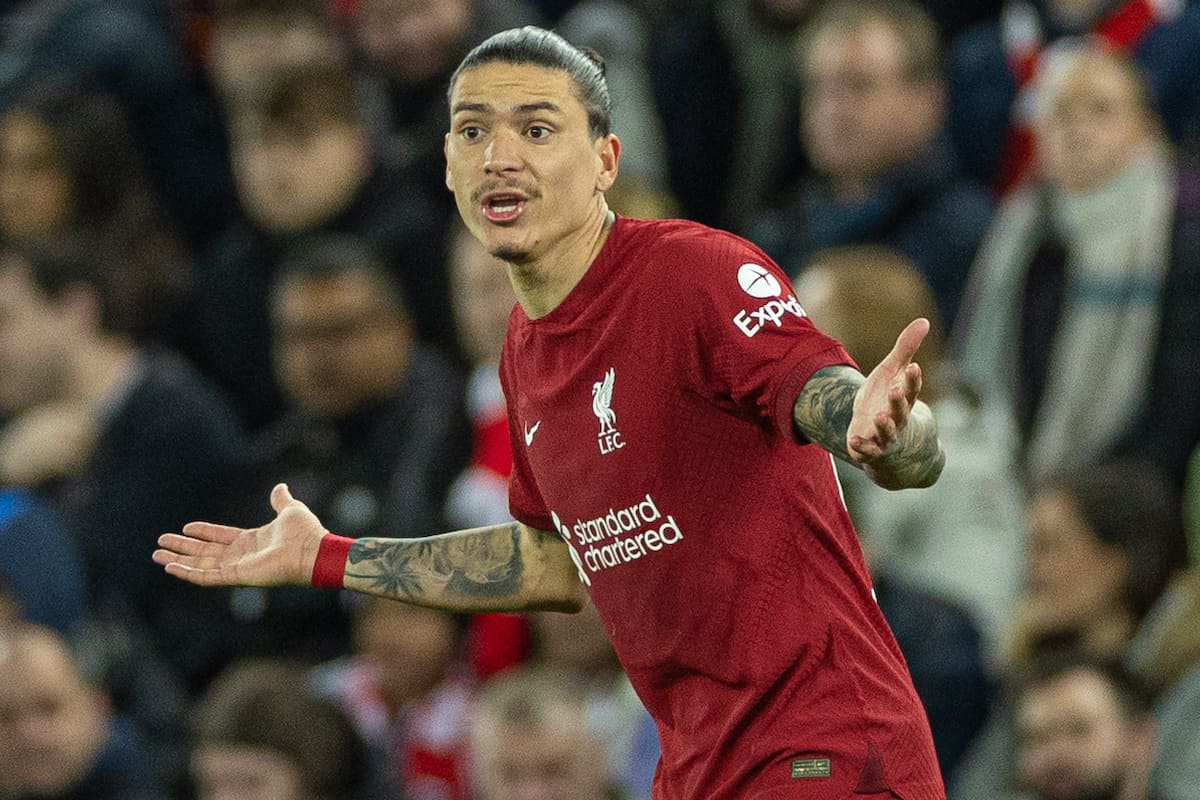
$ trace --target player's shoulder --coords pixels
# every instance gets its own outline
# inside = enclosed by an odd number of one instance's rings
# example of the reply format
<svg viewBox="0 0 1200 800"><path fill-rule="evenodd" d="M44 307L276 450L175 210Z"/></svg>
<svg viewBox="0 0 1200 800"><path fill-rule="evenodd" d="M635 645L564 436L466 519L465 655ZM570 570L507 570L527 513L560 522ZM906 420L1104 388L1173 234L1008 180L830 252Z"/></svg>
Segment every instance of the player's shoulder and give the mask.
<svg viewBox="0 0 1200 800"><path fill-rule="evenodd" d="M673 281L692 284L703 283L733 275L747 262L775 268L766 254L750 241L733 233L688 220L676 219L648 220L628 218L623 220L627 245L638 254L637 260L655 265L654 273Z"/></svg>

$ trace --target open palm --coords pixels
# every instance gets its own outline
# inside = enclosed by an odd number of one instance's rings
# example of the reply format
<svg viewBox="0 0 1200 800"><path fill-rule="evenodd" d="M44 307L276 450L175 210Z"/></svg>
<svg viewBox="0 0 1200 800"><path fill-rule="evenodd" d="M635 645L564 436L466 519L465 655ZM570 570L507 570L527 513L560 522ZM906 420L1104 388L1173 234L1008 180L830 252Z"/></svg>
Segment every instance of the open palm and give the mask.
<svg viewBox="0 0 1200 800"><path fill-rule="evenodd" d="M847 430L847 446L850 456L861 464L868 465L883 458L905 427L922 385L921 367L912 360L919 346L929 331L930 323L922 318L913 321L902 331L890 353L869 374L855 397L852 420Z"/></svg>
<svg viewBox="0 0 1200 800"><path fill-rule="evenodd" d="M302 503L293 498L285 485L279 484L271 491L271 504L276 513L275 519L262 527L246 529L204 522L191 522L184 526L181 534L167 533L159 537L160 548L153 553L153 560L164 567L167 573L194 584L206 586L254 586L309 585L320 541L325 531L317 517Z"/></svg>

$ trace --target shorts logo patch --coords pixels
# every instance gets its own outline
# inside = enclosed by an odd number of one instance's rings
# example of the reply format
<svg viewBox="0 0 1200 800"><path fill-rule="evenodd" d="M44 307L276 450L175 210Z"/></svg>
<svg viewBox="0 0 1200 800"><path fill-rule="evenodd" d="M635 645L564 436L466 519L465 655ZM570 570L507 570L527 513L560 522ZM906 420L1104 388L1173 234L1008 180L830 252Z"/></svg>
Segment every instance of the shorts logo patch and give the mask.
<svg viewBox="0 0 1200 800"><path fill-rule="evenodd" d="M831 778L831 759L827 757L800 759L791 761L791 778L796 779L819 778Z"/></svg>

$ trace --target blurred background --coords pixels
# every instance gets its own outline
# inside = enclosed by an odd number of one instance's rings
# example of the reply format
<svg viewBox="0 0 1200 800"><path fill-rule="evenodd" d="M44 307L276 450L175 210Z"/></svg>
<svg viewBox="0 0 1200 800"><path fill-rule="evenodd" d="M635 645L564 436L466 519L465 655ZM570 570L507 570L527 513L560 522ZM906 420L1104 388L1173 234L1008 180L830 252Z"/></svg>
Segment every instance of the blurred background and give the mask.
<svg viewBox="0 0 1200 800"><path fill-rule="evenodd" d="M535 800L648 799L658 748L655 728L619 667L596 613L456 616L341 593L294 589L200 590L169 578L148 557L159 534L192 519L267 522L269 487L283 480L338 534L416 536L505 521L511 456L496 365L514 297L503 268L462 229L442 175L448 77L467 50L492 33L521 24L547 25L605 57L623 165L609 205L626 216L687 218L751 237L791 276L807 313L869 371L912 317L929 316L934 327L919 356L949 459L943 478L930 491L887 493L845 468L844 487L886 613L927 709L951 800L1198 800L1200 789L1200 469L1200 3L1178 0L3 0L0 4L0 800Z"/></svg>

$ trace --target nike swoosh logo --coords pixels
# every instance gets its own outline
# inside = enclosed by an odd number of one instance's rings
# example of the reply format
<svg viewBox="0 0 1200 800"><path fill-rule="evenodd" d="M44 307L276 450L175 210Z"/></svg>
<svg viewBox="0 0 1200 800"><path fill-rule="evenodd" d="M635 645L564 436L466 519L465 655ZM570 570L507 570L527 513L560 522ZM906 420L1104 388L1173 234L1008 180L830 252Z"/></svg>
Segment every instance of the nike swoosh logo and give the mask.
<svg viewBox="0 0 1200 800"><path fill-rule="evenodd" d="M525 443L527 447L531 446L534 437L541 425L540 419L531 429L526 423L524 433Z"/></svg>

